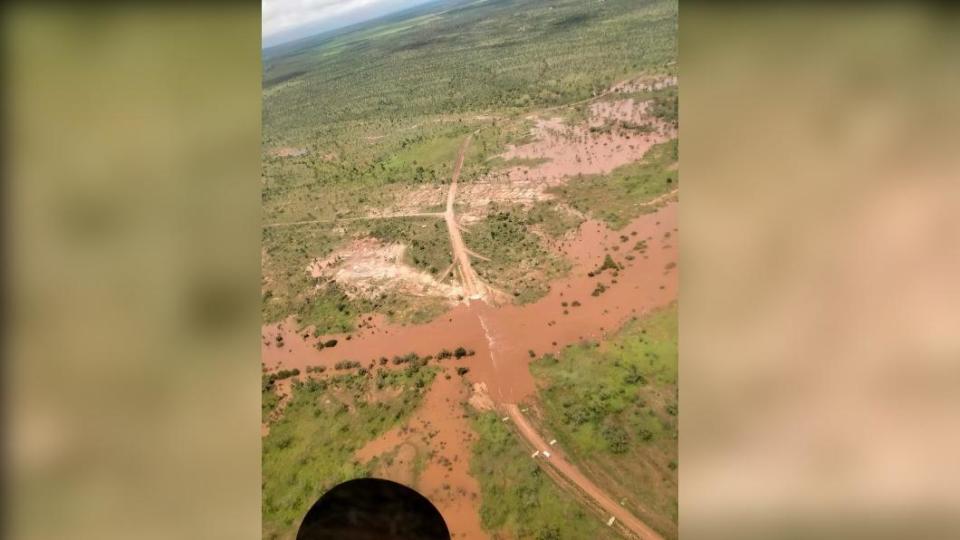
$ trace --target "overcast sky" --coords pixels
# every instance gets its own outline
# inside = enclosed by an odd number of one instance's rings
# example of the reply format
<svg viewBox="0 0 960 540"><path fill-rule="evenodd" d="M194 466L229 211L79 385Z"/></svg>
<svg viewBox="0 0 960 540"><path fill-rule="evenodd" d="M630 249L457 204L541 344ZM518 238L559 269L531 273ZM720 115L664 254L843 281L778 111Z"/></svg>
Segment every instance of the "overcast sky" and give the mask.
<svg viewBox="0 0 960 540"><path fill-rule="evenodd" d="M430 0L262 0L262 26L263 46L267 47L367 20L425 2Z"/></svg>

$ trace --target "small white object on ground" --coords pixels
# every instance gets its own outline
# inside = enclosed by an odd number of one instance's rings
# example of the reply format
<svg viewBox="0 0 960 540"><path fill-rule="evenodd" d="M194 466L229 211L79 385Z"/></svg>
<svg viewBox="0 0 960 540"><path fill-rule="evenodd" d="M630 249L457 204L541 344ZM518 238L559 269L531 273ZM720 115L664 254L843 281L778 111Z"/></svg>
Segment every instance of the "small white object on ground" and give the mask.
<svg viewBox="0 0 960 540"><path fill-rule="evenodd" d="M556 439L554 439L550 441L549 444L550 445L552 446L557 442Z"/></svg>
<svg viewBox="0 0 960 540"><path fill-rule="evenodd" d="M539 449L538 451L535 451L531 456L532 458L536 458L540 453Z"/></svg>
<svg viewBox="0 0 960 540"><path fill-rule="evenodd" d="M551 456L550 452L546 450L545 450L542 452L545 457L548 458Z"/></svg>
<svg viewBox="0 0 960 540"><path fill-rule="evenodd" d="M612 526L615 521L615 517L614 516L610 516L612 517L607 521L607 526Z"/></svg>
<svg viewBox="0 0 960 540"><path fill-rule="evenodd" d="M503 422L507 422L509 419L509 417L507 416L503 417L502 420Z"/></svg>

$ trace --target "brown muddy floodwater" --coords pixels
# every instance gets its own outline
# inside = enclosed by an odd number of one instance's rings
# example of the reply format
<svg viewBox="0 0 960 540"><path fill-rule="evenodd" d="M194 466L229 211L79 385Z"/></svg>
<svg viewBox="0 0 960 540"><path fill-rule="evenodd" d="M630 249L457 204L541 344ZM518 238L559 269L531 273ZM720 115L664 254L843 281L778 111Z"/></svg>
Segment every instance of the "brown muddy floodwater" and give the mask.
<svg viewBox="0 0 960 540"><path fill-rule="evenodd" d="M532 396L536 386L528 369L531 351L538 356L584 340L596 340L617 329L629 319L670 303L677 298L678 279L676 266L678 262L677 203L671 202L656 212L639 217L622 230L614 231L597 221L586 221L572 237L555 245L574 265L570 275L553 283L547 296L532 304L492 306L479 302L454 307L444 315L427 324L400 326L391 325L379 317L367 317L354 333L321 336L321 340L338 339L336 347L316 350L317 338L307 337L309 330L298 332L293 321L263 327L262 360L268 369L297 367L304 373L307 366L322 365L332 371L336 361L357 360L366 366L381 356L389 357L415 352L423 356L462 346L476 351L476 356L444 362L448 365L463 365L470 368L469 381L486 383L491 398L497 403L518 403ZM587 274L599 268L607 254L624 267L614 276L610 269L592 277ZM284 347L277 347L275 337L278 332L283 334ZM642 251L633 250L638 241L645 241L647 248ZM596 296L591 295L599 283L606 290Z"/></svg>

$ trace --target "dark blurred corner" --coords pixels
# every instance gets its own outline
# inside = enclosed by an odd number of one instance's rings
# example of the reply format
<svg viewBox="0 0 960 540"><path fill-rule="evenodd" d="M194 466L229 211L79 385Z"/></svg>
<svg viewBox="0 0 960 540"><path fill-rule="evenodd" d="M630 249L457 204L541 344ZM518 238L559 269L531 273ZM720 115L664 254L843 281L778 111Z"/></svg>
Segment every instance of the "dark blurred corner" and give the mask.
<svg viewBox="0 0 960 540"><path fill-rule="evenodd" d="M680 100L682 191L680 529L683 539L935 539L960 538L960 199L960 46L958 15L942 5L911 3L765 2L730 4L681 1Z"/></svg>
<svg viewBox="0 0 960 540"><path fill-rule="evenodd" d="M260 535L259 364L259 232L260 4L251 1L239 3L17 3L4 6L2 27L4 62L4 221L6 325L4 380L6 484L5 537L36 539L256 538Z"/></svg>

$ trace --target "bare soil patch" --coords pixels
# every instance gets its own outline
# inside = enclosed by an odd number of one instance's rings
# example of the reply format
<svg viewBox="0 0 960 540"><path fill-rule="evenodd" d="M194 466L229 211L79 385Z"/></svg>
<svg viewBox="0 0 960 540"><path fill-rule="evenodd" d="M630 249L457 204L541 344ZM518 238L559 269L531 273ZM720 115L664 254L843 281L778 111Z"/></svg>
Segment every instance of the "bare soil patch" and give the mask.
<svg viewBox="0 0 960 540"><path fill-rule="evenodd" d="M269 155L276 157L297 157L305 155L308 152L306 148L288 147L280 147L269 150Z"/></svg>
<svg viewBox="0 0 960 540"><path fill-rule="evenodd" d="M366 298L375 298L386 293L400 293L408 296L445 298L454 301L463 296L464 292L460 286L439 282L429 273L419 270L403 261L406 248L403 244L385 244L373 238L363 238L355 241L325 258L315 260L307 269L312 277L322 280L332 280L339 284L350 294Z"/></svg>

